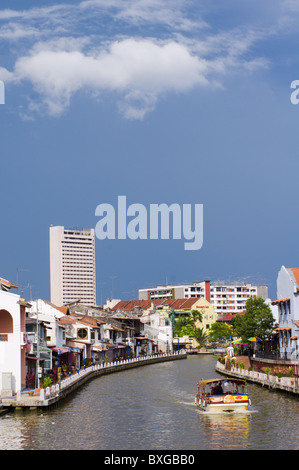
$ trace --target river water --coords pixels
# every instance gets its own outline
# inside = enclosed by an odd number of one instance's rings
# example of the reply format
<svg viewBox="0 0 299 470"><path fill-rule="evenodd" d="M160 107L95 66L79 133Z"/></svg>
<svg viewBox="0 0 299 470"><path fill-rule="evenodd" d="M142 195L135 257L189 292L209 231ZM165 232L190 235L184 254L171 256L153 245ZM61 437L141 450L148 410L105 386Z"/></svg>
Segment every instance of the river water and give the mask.
<svg viewBox="0 0 299 470"><path fill-rule="evenodd" d="M197 380L204 378L212 378L220 376L215 370L216 356L201 356L193 355L186 359L156 364L111 374L93 379L65 400L56 408L45 412L35 411L9 413L0 418L0 450L164 450L251 450L298 449L299 413L299 400L289 395L271 391L258 385L248 384L248 390L252 405L248 412L236 414L209 414L199 411L194 404Z"/></svg>

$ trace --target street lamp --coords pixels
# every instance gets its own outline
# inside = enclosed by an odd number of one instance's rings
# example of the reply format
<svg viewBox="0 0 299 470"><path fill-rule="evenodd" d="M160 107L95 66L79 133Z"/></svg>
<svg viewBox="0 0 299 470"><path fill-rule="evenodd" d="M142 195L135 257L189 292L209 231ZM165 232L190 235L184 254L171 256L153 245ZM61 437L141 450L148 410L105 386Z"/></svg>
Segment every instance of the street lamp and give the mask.
<svg viewBox="0 0 299 470"><path fill-rule="evenodd" d="M116 364L118 364L118 342L116 342Z"/></svg>
<svg viewBox="0 0 299 470"><path fill-rule="evenodd" d="M102 366L104 367L105 362L104 361L104 346L102 342Z"/></svg>
<svg viewBox="0 0 299 470"><path fill-rule="evenodd" d="M69 378L71 375L71 349L69 346Z"/></svg>
<svg viewBox="0 0 299 470"><path fill-rule="evenodd" d="M77 364L77 372L79 375L79 367L80 369L79 364L79 350L78 345L76 349L77 354L77 358L76 356L77 362L76 360Z"/></svg>
<svg viewBox="0 0 299 470"><path fill-rule="evenodd" d="M60 384L61 381L61 351L62 350L58 349L58 380Z"/></svg>
<svg viewBox="0 0 299 470"><path fill-rule="evenodd" d="M62 350L58 349L58 381L60 384L61 380L61 366L60 359L61 351Z"/></svg>

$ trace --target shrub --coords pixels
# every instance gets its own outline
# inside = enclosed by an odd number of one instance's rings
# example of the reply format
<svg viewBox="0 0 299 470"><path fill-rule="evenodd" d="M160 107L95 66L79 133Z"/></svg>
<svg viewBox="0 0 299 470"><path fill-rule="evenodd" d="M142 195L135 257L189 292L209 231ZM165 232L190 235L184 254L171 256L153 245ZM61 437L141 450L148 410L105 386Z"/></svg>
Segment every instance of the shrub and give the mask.
<svg viewBox="0 0 299 470"><path fill-rule="evenodd" d="M289 366L288 377L294 377L293 369L294 368L290 367Z"/></svg>
<svg viewBox="0 0 299 470"><path fill-rule="evenodd" d="M245 366L243 362L241 362L239 363L239 367L242 371L243 370Z"/></svg>
<svg viewBox="0 0 299 470"><path fill-rule="evenodd" d="M52 379L50 377L46 377L43 382L43 388L46 389L46 388L51 386L52 384Z"/></svg>
<svg viewBox="0 0 299 470"><path fill-rule="evenodd" d="M266 373L268 377L270 373L270 371L271 371L269 367L266 367L265 369L265 373Z"/></svg>

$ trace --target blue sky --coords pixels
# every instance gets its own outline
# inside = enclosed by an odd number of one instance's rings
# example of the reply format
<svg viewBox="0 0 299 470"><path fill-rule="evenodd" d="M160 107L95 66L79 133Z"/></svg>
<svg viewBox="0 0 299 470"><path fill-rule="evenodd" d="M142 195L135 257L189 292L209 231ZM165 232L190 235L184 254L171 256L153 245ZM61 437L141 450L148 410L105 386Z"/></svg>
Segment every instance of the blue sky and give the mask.
<svg viewBox="0 0 299 470"><path fill-rule="evenodd" d="M208 279L247 279L269 284L271 298L276 297L276 277L281 265L295 267L299 266L297 213L299 157L298 143L299 107L290 103L291 81L299 79L298 34L299 6L296 0L246 1L168 0L91 0L70 2L2 0L0 14L0 79L5 83L5 104L0 106L1 164L1 276L15 282L18 268L20 285L26 298L31 296L49 299L49 228L50 224L71 227L96 227L95 207L104 202L116 205L118 195L126 195L128 203L204 204L204 246L199 251L184 251L182 240L96 240L97 303L112 295L118 298L136 298L138 289L166 282L177 283Z"/></svg>

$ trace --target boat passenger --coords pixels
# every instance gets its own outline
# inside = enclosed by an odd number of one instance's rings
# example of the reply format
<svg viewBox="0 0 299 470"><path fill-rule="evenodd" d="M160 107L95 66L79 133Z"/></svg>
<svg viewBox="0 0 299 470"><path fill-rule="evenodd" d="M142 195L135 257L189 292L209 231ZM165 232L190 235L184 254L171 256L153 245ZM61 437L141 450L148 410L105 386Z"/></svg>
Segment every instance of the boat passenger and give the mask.
<svg viewBox="0 0 299 470"><path fill-rule="evenodd" d="M223 390L221 385L219 384L215 387L214 391L214 395L219 395L223 394Z"/></svg>

